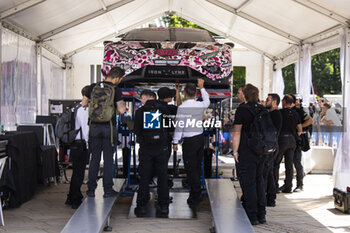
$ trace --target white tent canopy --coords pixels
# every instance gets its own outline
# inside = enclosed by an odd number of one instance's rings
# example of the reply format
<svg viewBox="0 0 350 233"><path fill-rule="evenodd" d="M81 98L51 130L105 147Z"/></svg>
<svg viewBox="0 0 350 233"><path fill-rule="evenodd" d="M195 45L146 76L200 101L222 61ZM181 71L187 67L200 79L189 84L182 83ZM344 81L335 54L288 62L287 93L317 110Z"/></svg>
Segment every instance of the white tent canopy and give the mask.
<svg viewBox="0 0 350 233"><path fill-rule="evenodd" d="M297 59L298 45L312 43L314 47L314 53L326 50L330 48L340 47L340 29L349 25L350 13L350 2L346 0L320 0L316 1L304 0L169 0L90 0L83 1L76 0L1 0L0 5L0 19L4 27L17 32L38 42L42 42L42 46L63 59L68 58L76 53L127 31L166 13L172 12L199 25L266 56L276 63L295 61Z"/></svg>
<svg viewBox="0 0 350 233"><path fill-rule="evenodd" d="M70 68L73 55L85 50L168 13L174 13L207 29L244 46L260 54L261 80L256 81L264 95L270 90L278 91L282 86L271 86L273 68L280 72L280 68L298 60L298 87L308 95L311 64L310 55L341 47L341 66L343 86L343 106L349 106L350 80L350 0L344 0L150 0L0 0L0 56L1 116L1 123L13 128L16 123L30 123L37 114L42 114L43 101L47 102L47 97L53 93L64 98L69 89L75 88L70 69L61 70L56 64L64 68ZM342 189L349 185L348 180L350 169L349 157L350 123L348 119L350 108L344 110L344 128L341 155L337 155L340 166L335 171L342 175L336 178L336 186ZM275 80L281 80L281 75L275 74ZM60 81L62 90L57 86ZM8 30L15 32L11 34Z"/></svg>

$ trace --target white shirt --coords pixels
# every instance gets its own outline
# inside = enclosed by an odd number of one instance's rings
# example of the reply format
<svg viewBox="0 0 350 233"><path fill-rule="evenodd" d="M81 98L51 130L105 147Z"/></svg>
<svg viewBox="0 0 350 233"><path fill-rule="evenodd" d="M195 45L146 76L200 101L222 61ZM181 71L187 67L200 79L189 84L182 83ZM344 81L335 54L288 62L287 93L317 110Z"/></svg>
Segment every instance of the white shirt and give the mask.
<svg viewBox="0 0 350 233"><path fill-rule="evenodd" d="M342 125L340 120L336 113L335 109L331 108L327 110L325 115L323 119L330 120L334 123L331 124L335 126L340 126Z"/></svg>
<svg viewBox="0 0 350 233"><path fill-rule="evenodd" d="M88 113L88 107L79 107L77 111L75 122L75 129L77 130L81 128L82 128L82 134L83 140L88 141L89 128L88 121L89 116ZM80 140L80 133L79 131L75 139L76 140Z"/></svg>
<svg viewBox="0 0 350 233"><path fill-rule="evenodd" d="M205 89L200 89L203 101L197 101L193 99L186 100L183 104L178 107L177 112L175 123L176 124L175 129L174 136L173 140L174 144L177 144L181 138L186 138L195 136L203 133L203 128L200 124L196 126L197 122L202 122L203 118L204 111L207 109L210 104L209 96ZM183 126L178 122L184 122ZM194 127L193 125L194 122Z"/></svg>

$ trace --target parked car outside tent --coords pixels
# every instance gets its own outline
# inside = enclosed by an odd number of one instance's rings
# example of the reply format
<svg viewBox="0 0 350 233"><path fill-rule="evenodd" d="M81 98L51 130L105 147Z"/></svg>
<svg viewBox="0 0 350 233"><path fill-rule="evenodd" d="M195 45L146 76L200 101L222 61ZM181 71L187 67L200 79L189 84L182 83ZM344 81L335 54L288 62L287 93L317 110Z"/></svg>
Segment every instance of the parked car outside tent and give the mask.
<svg viewBox="0 0 350 233"><path fill-rule="evenodd" d="M153 83L196 82L196 78L203 78L206 82L206 86L213 88L229 88L232 76L231 50L234 45L230 43L223 44L216 42L209 32L204 30L189 28L143 28L130 31L118 42L112 42L108 41L104 43L104 59L102 73L106 76L114 65L122 68L126 71L126 75L123 81L124 87L131 87L136 83Z"/></svg>

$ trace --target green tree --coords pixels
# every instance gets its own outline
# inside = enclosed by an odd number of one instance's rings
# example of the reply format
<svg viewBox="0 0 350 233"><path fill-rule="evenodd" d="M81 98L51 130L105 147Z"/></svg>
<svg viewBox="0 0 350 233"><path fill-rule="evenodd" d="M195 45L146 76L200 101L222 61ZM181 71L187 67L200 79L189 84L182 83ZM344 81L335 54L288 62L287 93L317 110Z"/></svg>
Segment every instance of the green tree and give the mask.
<svg viewBox="0 0 350 233"><path fill-rule="evenodd" d="M314 90L316 95L321 96L328 94L341 94L342 90L340 72L340 48L332 50L323 53L312 56L312 63L311 67L312 71L312 82ZM284 93L294 93L296 92L294 75L295 71L295 63L290 65L283 68L282 72L285 84L285 89Z"/></svg>
<svg viewBox="0 0 350 233"><path fill-rule="evenodd" d="M246 81L246 67L240 66L234 66L233 69L233 79L232 92L232 96L235 96L239 88L240 87L244 85L245 85Z"/></svg>
<svg viewBox="0 0 350 233"><path fill-rule="evenodd" d="M318 96L322 96L325 94L341 94L342 92L341 88L342 88L341 82L340 71L340 48L332 50L319 54L312 56L312 81L314 88L315 92Z"/></svg>
<svg viewBox="0 0 350 233"><path fill-rule="evenodd" d="M177 14L168 15L170 14L163 16L163 20L169 27L188 28L197 28L202 29L208 31L211 35L216 36L218 35L214 33L191 22L183 18L176 15Z"/></svg>
<svg viewBox="0 0 350 233"><path fill-rule="evenodd" d="M296 93L295 75L295 63L292 64L283 68L282 69L282 73L284 81L285 86L284 93L284 94L291 93Z"/></svg>
<svg viewBox="0 0 350 233"><path fill-rule="evenodd" d="M189 28L196 28L200 27L198 26L192 22L189 21L180 17L175 14L171 15L167 15L163 16L163 21L170 27L177 27L182 28L180 27Z"/></svg>

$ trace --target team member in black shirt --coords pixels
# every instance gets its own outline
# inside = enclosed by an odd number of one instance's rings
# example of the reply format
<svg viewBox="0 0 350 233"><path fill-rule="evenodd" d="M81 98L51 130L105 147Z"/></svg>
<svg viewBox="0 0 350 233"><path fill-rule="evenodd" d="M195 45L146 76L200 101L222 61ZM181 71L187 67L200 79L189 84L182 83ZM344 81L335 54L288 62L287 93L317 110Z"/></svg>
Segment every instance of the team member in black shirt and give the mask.
<svg viewBox="0 0 350 233"><path fill-rule="evenodd" d="M274 163L279 150L278 149L271 155L266 158L264 166L264 173L263 171L265 185L266 195L267 206L275 206L276 194L276 189L274 175ZM266 100L266 108L269 110L270 116L279 136L281 130L282 124L282 117L281 113L278 109L278 106L280 102L280 98L278 94L273 93L269 94Z"/></svg>
<svg viewBox="0 0 350 233"><path fill-rule="evenodd" d="M252 224L255 225L266 222L266 200L263 177L263 172L264 158L262 155L258 155L253 152L248 145L248 136L250 125L252 124L254 117L248 108L248 107L253 109L258 108L265 108L257 103L258 101L259 90L254 86L250 84L246 84L243 89L244 98L247 102L240 105L237 109L235 116L232 141L233 145L233 153L236 161L237 173L243 193L243 206Z"/></svg>
<svg viewBox="0 0 350 233"><path fill-rule="evenodd" d="M88 182L88 188L87 195L90 197L94 197L97 186L97 177L100 166L101 152L103 151L104 164L103 171L103 177L104 197L115 196L117 193L112 188L114 184L113 181L113 158L114 148L111 142L115 138L117 137L115 126L116 126L116 116L114 115L112 119L112 130L109 122L105 123L91 122L89 133L89 148L91 152L91 159L89 167ZM122 98L121 90L117 86L121 81L125 73L124 70L118 67L113 67L110 71L103 84L114 86L114 98L115 108L121 115L126 111L125 103ZM87 106L87 103L96 84L96 83L90 85L85 96L84 97L82 103L83 106ZM111 140L111 132L113 132L113 137Z"/></svg>
<svg viewBox="0 0 350 233"><path fill-rule="evenodd" d="M182 103L180 94L181 88L179 84L176 89L176 90L165 87L160 88L157 92L159 102L165 107L167 108L170 114L170 118L171 116L173 121L175 118L177 111L177 106L181 105ZM168 157L169 159L171 154L172 148L172 143L174 128L173 129L169 130L168 141ZM173 99L176 95L176 106L172 104L169 104Z"/></svg>
<svg viewBox="0 0 350 233"><path fill-rule="evenodd" d="M280 164L284 155L285 159L286 177L283 185L279 190L285 193L289 193L292 192L293 168L293 161L294 153L296 146L296 134L301 135L302 129L299 116L291 107L293 100L292 96L286 94L283 99L282 102L283 109L280 110L282 117L282 124L281 131L279 137L279 152L276 157L274 169L276 188L278 188L279 170Z"/></svg>
<svg viewBox="0 0 350 233"><path fill-rule="evenodd" d="M298 192L303 190L303 186L304 170L301 162L302 158L301 146L297 145L295 150L294 155L293 161L296 172L297 187L292 191L294 192ZM292 94L293 100L292 109L296 111L298 114L300 118L302 125L303 134L308 132L308 128L312 123L312 118L305 112L300 104L301 104L301 99L300 97L296 97Z"/></svg>
<svg viewBox="0 0 350 233"><path fill-rule="evenodd" d="M135 215L138 217L144 217L147 213L146 206L150 198L149 191L149 184L154 175L156 174L158 178L157 183L158 183L157 190L158 198L157 215L161 217L166 217L169 212L168 206L169 204L169 192L167 175L168 159L168 132L163 128L162 123L163 125L162 118L169 114L167 107L158 100L155 100L152 91L146 89L141 92L141 99L146 100L145 104L135 112L135 123L134 130L140 145L139 156L139 169L140 181L137 199L137 206L134 210ZM145 123L146 121L145 114L152 114L155 124L158 120L159 128L149 129L145 128Z"/></svg>
<svg viewBox="0 0 350 233"><path fill-rule="evenodd" d="M182 88L181 85L176 85L176 90L168 88L169 87L161 87L157 92L159 102L165 107L166 107L170 114L168 118L174 121L176 116L177 110L177 106L181 105L182 103L181 99L180 92ZM173 136L175 128L171 127L172 128L168 130L168 159L169 161L171 155L172 149L172 144ZM173 181L170 179L168 179L168 184L170 188L173 186ZM176 105L170 104L169 104L176 95ZM169 198L172 200L172 197Z"/></svg>

